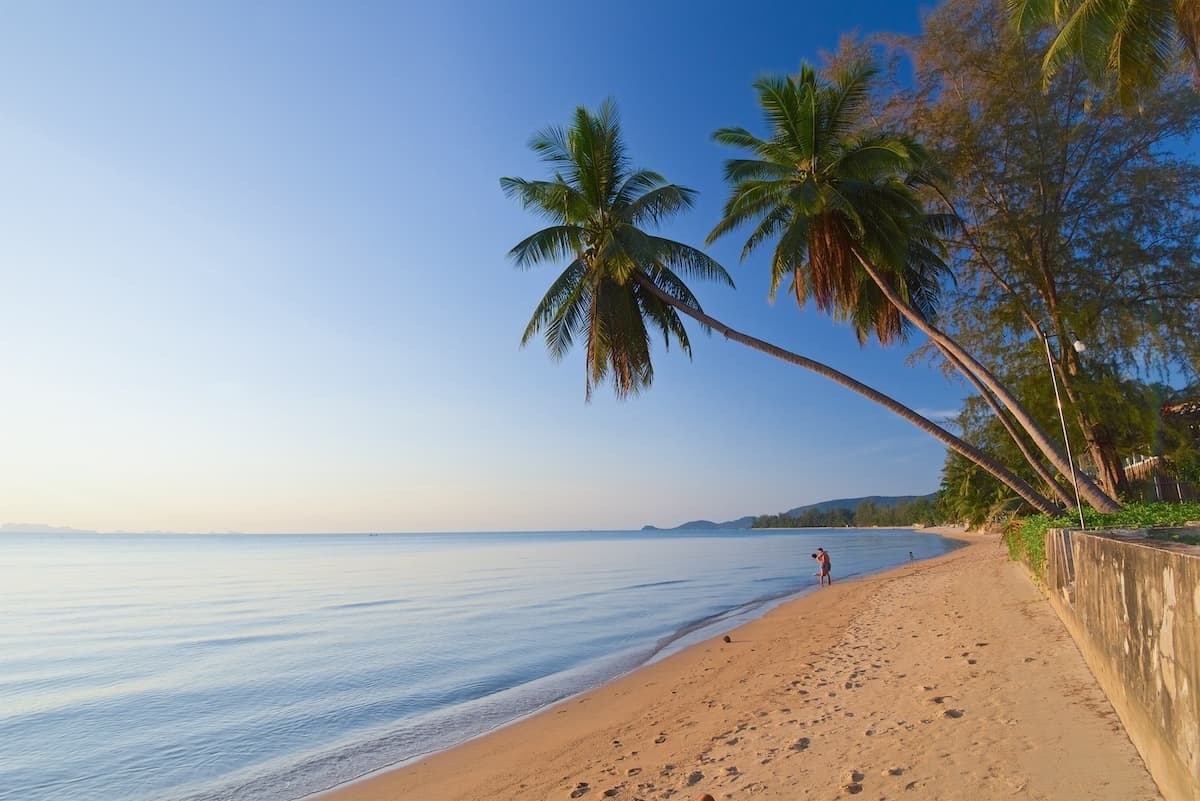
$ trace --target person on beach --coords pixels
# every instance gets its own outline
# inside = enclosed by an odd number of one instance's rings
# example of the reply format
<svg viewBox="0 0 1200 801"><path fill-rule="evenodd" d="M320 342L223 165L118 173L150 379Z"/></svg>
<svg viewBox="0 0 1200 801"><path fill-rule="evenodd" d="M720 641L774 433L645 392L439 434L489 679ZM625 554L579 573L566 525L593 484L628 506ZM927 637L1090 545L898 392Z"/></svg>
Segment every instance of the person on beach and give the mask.
<svg viewBox="0 0 1200 801"><path fill-rule="evenodd" d="M829 555L824 549L819 547L816 553L811 556L817 561L819 568L820 583L823 587L827 582L831 587L832 579L830 574L831 566L831 561Z"/></svg>

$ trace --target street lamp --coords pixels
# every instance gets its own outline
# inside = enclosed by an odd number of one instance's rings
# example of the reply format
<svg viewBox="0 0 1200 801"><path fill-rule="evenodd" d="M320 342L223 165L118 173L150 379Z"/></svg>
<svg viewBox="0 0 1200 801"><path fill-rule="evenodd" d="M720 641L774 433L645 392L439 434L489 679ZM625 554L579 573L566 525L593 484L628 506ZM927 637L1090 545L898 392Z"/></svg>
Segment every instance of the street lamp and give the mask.
<svg viewBox="0 0 1200 801"><path fill-rule="evenodd" d="M1081 530L1086 530L1075 467L1073 461L1067 428L1065 422L1052 353L1050 348L1049 339L1057 334L1047 334L1040 326L1038 330L1041 335L1044 343L1055 396L1057 410L1062 430L1079 516ZM1072 335L1073 341L1072 345L1077 354L1086 351L1086 345Z"/></svg>

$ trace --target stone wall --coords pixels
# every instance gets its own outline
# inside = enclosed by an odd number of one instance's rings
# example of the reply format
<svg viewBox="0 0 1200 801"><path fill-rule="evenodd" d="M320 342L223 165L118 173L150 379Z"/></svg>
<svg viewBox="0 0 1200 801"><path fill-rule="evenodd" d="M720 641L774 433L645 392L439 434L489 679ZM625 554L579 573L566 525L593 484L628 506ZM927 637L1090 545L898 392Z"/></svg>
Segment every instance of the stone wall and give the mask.
<svg viewBox="0 0 1200 801"><path fill-rule="evenodd" d="M1050 530L1046 536L1045 582L1049 600L1065 624L1112 703L1167 801L1196 801L1200 795L1200 547L1176 545L1148 539L1143 532L1083 532L1071 530Z"/></svg>

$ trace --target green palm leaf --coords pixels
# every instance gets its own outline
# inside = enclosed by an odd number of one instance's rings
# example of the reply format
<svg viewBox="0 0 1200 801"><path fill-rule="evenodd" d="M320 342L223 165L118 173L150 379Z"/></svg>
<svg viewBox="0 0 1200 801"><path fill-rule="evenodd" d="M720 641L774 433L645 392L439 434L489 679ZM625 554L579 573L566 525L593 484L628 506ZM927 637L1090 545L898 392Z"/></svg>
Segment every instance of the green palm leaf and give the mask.
<svg viewBox="0 0 1200 801"><path fill-rule="evenodd" d="M872 335L884 343L905 337L909 326L861 267L856 254L865 253L881 268L901 298L918 298L917 312L934 311L939 270L911 269L909 259L921 258L931 264L940 256L936 247L915 248L911 244L924 224L925 213L909 177L924 169L930 172L927 152L909 138L885 133L865 134L871 82L879 71L869 59L860 59L834 71L827 81L805 64L796 78L764 76L754 83L769 131L762 139L740 128L722 128L713 137L718 141L749 152L748 157L726 160L724 173L731 190L722 218L708 235L709 243L744 226L753 225L742 249L742 259L773 239L776 244L772 255L770 293L773 298L785 278L791 276L790 290L800 305L812 300L820 310L852 323L860 342ZM934 276L933 284L920 280L927 275Z"/></svg>
<svg viewBox="0 0 1200 801"><path fill-rule="evenodd" d="M724 267L696 248L657 235L650 230L692 206L696 193L692 189L668 183L657 172L629 167L615 105L607 100L596 113L578 107L567 127L549 127L536 133L529 145L554 170L550 180L501 179L501 190L526 208L556 223L525 238L508 252L515 265L524 268L544 263L570 261L537 305L520 341L524 345L540 333L552 358L561 359L578 342L584 346L585 396L590 399L594 387L608 381L619 399L635 395L653 381L651 334L662 337L665 348L674 340L689 357L692 348L677 310L644 288L643 278L687 308L700 311L699 303L678 274L733 285Z"/></svg>

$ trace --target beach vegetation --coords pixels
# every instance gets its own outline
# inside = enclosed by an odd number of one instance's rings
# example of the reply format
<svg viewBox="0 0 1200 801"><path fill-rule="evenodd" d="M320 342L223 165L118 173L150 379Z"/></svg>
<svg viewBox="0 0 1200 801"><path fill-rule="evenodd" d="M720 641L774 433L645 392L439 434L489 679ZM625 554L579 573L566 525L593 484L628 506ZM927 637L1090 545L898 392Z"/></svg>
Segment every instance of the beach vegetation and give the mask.
<svg viewBox="0 0 1200 801"><path fill-rule="evenodd" d="M1200 544L1200 529L1194 534L1172 530L1200 520L1200 502L1167 503L1162 502L1128 503L1116 514L1101 514L1091 510L1084 510L1086 529L1148 530L1150 538L1191 544ZM1045 533L1052 528L1079 529L1079 515L1070 514L1054 516L1039 514L1012 521L1005 529L1003 537L1012 559L1025 562L1039 579L1043 578L1045 561Z"/></svg>
<svg viewBox="0 0 1200 801"><path fill-rule="evenodd" d="M913 82L890 97L884 117L919 133L951 180L935 186L940 204L960 221L947 238L954 281L944 285L940 323L1014 388L1045 427L1059 426L1048 369L1061 388L1074 453L1081 455L1103 489L1114 498L1127 494L1122 458L1152 451L1158 408L1172 392L1163 379L1195 377L1200 368L1200 276L1193 267L1200 256L1200 167L1177 145L1200 130L1200 97L1176 74L1145 93L1140 111L1124 107L1079 65L1066 64L1040 93L1026 89L1039 70L1039 45L1035 37L1015 33L993 0L944 4L926 17L921 36L892 38L888 42L917 66ZM942 355L926 347L931 359Z"/></svg>
<svg viewBox="0 0 1200 801"><path fill-rule="evenodd" d="M788 291L802 308L810 301L820 310L851 323L861 344L873 335L882 345L905 339L913 328L925 334L931 347L993 407L1046 489L1064 503L1070 499L1042 458L1078 486L1084 498L1096 510L1111 512L1120 508L1116 500L1078 470L1004 382L991 369L937 324L938 303L949 253L945 240L958 224L952 211L933 213L927 207L945 178L928 151L900 126L879 125L871 93L878 70L871 56L854 49L821 74L805 64L797 77L764 77L755 83L769 134L763 139L744 128L723 128L713 135L718 142L738 148L746 157L726 160L725 177L731 189L722 219L709 234L709 242L743 228L751 228L742 250L742 259L770 244L771 295L785 279L791 279Z"/></svg>
<svg viewBox="0 0 1200 801"><path fill-rule="evenodd" d="M595 113L579 107L567 128L548 127L530 143L551 169L549 180L501 179L503 191L552 223L516 245L509 254L519 268L555 262L568 264L534 310L521 344L540 335L556 360L578 343L586 353L585 397L607 380L621 399L651 386L653 338L692 354L682 316L733 341L827 377L897 413L948 446L937 510L943 519L993 525L1033 509L1051 516L1082 501L1096 513L1113 514L1132 496L1121 461L1151 452L1180 474L1196 462L1196 439L1173 430L1158 409L1173 393L1170 384L1200 376L1200 212L1200 170L1179 145L1200 128L1200 98L1176 76L1158 82L1135 113L1082 66L1064 62L1043 93L1027 91L1039 68L1039 39L1010 26L1003 0L964 0L929 13L922 36L845 43L823 70L804 64L795 76L765 76L755 83L767 133L732 126L715 132L716 141L742 151L724 164L730 195L707 243L743 231L742 259L767 249L771 298L781 290L850 326L860 342L901 343L918 331L927 339L914 358L933 361L972 390L951 431L833 367L738 331L705 313L684 279L702 278L733 286L727 271L699 249L657 235L658 226L691 207L696 192L629 163L613 103ZM897 54L907 54L915 75L900 80ZM875 56L881 40L894 56L881 71Z"/></svg>
<svg viewBox="0 0 1200 801"><path fill-rule="evenodd" d="M703 329L823 376L893 411L986 471L1037 510L1053 513L1058 507L1003 464L898 401L828 365L741 332L706 314L679 274L733 284L724 268L699 250L652 233L663 221L692 206L695 190L666 182L658 173L630 166L614 104L609 100L596 112L578 107L568 128L550 127L534 135L529 145L553 171L550 180L501 179L501 190L552 224L516 244L508 254L518 268L567 261L567 265L540 301L521 339L524 345L540 333L552 358L561 359L578 340L585 351L585 399L597 384L609 379L618 398L631 396L652 384L651 330L662 335L665 347L674 339L689 356L691 346L678 314L696 319ZM864 199L879 198L878 230L870 236L871 248L920 249L923 254L900 272L907 292L932 293L933 283L925 279L937 271L938 245L913 199L889 174L877 188L864 188ZM855 318L885 339L897 337L903 327L892 301L881 302L886 292L874 293L860 278L866 312ZM880 142L878 147L858 148L841 168L862 173L853 183L866 183L878 160L888 164L910 159L905 146ZM809 93L821 92L821 103L857 104L873 71L866 66L850 76L838 99L810 80ZM834 238L852 233L845 223L832 220L827 233ZM841 186L822 202L840 208ZM840 308L851 300L847 289L834 291ZM883 230L896 223L902 230Z"/></svg>

